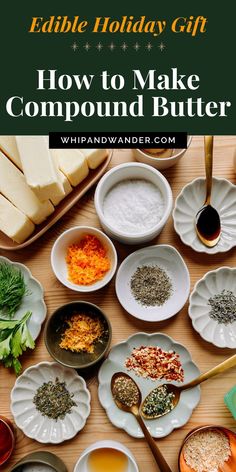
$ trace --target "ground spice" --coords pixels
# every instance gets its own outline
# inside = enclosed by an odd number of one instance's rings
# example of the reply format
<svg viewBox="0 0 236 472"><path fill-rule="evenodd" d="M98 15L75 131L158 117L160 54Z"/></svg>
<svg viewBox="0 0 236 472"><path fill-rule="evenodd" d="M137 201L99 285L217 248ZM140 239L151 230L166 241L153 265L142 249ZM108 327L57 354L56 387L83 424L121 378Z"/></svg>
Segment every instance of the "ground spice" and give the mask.
<svg viewBox="0 0 236 472"><path fill-rule="evenodd" d="M69 350L73 352L82 352L92 353L94 352L95 344L101 337L104 332L104 325L102 321L99 317L93 317L88 314L80 313L75 313L66 322L69 327L65 331L62 336L59 346L63 349Z"/></svg>
<svg viewBox="0 0 236 472"><path fill-rule="evenodd" d="M133 370L137 376L140 376L145 378L149 378L153 380L162 379L169 381L174 381L183 382L184 378L184 373L180 359L179 355L173 351L163 351L160 347L156 346L141 346L138 348L134 348L132 352L130 357L125 360L125 367L129 370Z"/></svg>
<svg viewBox="0 0 236 472"><path fill-rule="evenodd" d="M208 300L208 305L210 305L211 309L209 313L210 318L211 318L218 322L218 323L228 325L226 324L232 323L236 321L236 297L232 291L226 290L224 289L223 291L215 295Z"/></svg>
<svg viewBox="0 0 236 472"><path fill-rule="evenodd" d="M97 237L88 233L79 243L70 245L67 250L66 260L68 269L68 279L75 284L84 285L89 285L94 283L97 281L102 279L111 266L110 261L107 255L107 251Z"/></svg>
<svg viewBox="0 0 236 472"><path fill-rule="evenodd" d="M219 468L223 467L224 463L228 460L231 455L231 451L229 439L223 432L212 429L197 432L188 439L184 446L183 451L184 458L188 466L189 466L196 472L218 472Z"/></svg>
<svg viewBox="0 0 236 472"><path fill-rule="evenodd" d="M166 385L161 385L152 391L146 398L143 404L142 409L143 413L151 418L154 417L163 415L171 411L174 407L173 401L175 397L174 392L168 392Z"/></svg>
<svg viewBox="0 0 236 472"><path fill-rule="evenodd" d="M120 376L115 379L113 386L113 394L115 399L119 401L123 404L129 407L131 407L139 402L139 391L134 381L130 378L128 378L124 376Z"/></svg>
<svg viewBox="0 0 236 472"><path fill-rule="evenodd" d="M137 268L134 274L132 275L130 283L131 291L135 299L141 304L147 306L160 306L164 304L170 297L172 292L172 283L169 277L165 271L161 268L155 265L145 265Z"/></svg>
<svg viewBox="0 0 236 472"><path fill-rule="evenodd" d="M74 394L70 393L67 389L64 382L60 382L58 378L56 377L55 381L49 381L38 388L34 397L33 401L38 411L40 411L43 416L46 416L51 419L64 419L67 413L71 413L72 407L77 405L73 399Z"/></svg>

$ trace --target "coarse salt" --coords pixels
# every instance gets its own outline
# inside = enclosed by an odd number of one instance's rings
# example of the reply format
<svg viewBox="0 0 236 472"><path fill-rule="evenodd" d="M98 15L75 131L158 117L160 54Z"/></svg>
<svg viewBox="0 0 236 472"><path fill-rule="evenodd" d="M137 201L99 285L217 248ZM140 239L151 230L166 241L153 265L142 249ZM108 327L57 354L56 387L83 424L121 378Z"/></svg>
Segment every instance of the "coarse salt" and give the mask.
<svg viewBox="0 0 236 472"><path fill-rule="evenodd" d="M104 216L109 224L114 228L123 232L133 234L143 233L147 230L152 228L158 224L162 217L164 212L164 199L161 192L158 187L151 182L143 179L132 179L120 182L110 189L104 199L103 206L103 210Z"/></svg>

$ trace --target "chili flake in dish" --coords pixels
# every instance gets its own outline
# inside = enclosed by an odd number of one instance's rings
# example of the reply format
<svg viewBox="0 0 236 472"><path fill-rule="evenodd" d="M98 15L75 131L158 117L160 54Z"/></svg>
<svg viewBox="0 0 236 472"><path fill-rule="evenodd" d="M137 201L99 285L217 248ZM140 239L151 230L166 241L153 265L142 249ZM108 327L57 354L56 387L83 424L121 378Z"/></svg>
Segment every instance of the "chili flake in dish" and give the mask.
<svg viewBox="0 0 236 472"><path fill-rule="evenodd" d="M174 381L183 382L184 378L184 371L181 364L179 354L173 351L163 351L160 347L156 346L141 346L138 348L134 348L131 354L131 356L126 359L125 363L125 367L129 370L133 370L137 376L154 380L160 379L164 379L167 381Z"/></svg>
<svg viewBox="0 0 236 472"><path fill-rule="evenodd" d="M90 285L102 279L111 266L111 263L107 255L107 251L97 237L88 233L79 243L73 244L68 247L67 252L66 259L68 271L68 279L75 284L82 285Z"/></svg>
<svg viewBox="0 0 236 472"><path fill-rule="evenodd" d="M61 341L59 345L62 349L69 350L73 352L81 352L94 353L95 344L104 333L104 327L102 321L99 317L93 317L88 314L80 313L74 313L66 322L68 327L63 334Z"/></svg>

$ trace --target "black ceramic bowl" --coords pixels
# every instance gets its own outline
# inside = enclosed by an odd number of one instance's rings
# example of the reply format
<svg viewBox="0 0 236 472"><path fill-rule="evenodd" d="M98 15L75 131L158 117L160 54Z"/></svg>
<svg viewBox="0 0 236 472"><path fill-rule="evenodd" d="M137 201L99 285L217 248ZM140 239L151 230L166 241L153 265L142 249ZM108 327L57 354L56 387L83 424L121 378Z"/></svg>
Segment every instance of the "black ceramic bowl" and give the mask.
<svg viewBox="0 0 236 472"><path fill-rule="evenodd" d="M56 361L65 366L81 370L88 369L100 362L107 352L111 343L112 331L110 321L101 309L97 306L91 303L83 301L76 301L64 305L57 309L48 320L45 327L44 338L45 344L49 353ZM68 326L67 321L74 313L85 313L92 317L98 317L104 325L104 332L101 338L95 344L93 353L80 352L78 353L63 349L59 346L63 334Z"/></svg>

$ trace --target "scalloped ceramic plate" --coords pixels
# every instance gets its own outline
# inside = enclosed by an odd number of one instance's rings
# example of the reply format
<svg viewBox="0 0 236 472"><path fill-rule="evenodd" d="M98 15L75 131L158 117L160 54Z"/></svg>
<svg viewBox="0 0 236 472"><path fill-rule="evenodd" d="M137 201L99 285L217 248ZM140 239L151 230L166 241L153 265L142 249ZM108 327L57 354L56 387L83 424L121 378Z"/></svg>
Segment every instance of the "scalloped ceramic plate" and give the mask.
<svg viewBox="0 0 236 472"><path fill-rule="evenodd" d="M13 319L21 319L24 314L28 311L32 311L32 315L28 322L28 327L33 338L35 341L39 334L40 334L41 328L46 316L47 310L44 300L44 293L43 288L39 281L34 278L31 273L29 269L24 265L20 263L10 261L7 257L0 256L0 262L5 262L19 269L22 273L29 293L23 297L22 301L20 306L14 315Z"/></svg>
<svg viewBox="0 0 236 472"><path fill-rule="evenodd" d="M210 307L207 303L210 297L221 292L223 289L232 291L236 295L236 268L223 267L209 272L197 282L190 297L189 314L194 328L204 340L209 342L220 348L227 348L236 349L236 322L227 325L221 324L209 317Z"/></svg>
<svg viewBox="0 0 236 472"><path fill-rule="evenodd" d="M134 347L147 346L158 346L165 350L175 350L180 356L180 360L184 370L185 377L184 381L185 383L197 377L200 373L198 368L192 359L187 349L182 345L176 342L167 335L160 333L151 334L143 333L137 333L121 343L116 345L112 348L108 357L100 368L99 375L99 399L101 404L106 411L109 419L113 425L124 430L131 436L137 438L142 438L143 434L136 420L132 414L121 411L116 405L112 397L110 386L111 379L114 373L121 371L128 373L139 385L143 399L156 386L167 382L165 381L155 381L136 376L133 371L128 371L124 366L125 359L129 357ZM154 439L164 437L171 433L174 429L179 428L186 424L190 418L193 410L198 404L200 400L200 387L195 388L181 393L180 401L176 408L167 415L155 420L144 421Z"/></svg>
<svg viewBox="0 0 236 472"><path fill-rule="evenodd" d="M211 254L215 254L221 252L226 252L236 245L236 186L226 179L220 178L213 178L212 195L211 201L212 205L219 213L221 221L222 232L218 244L212 248L207 247L198 239L195 228L195 217L197 212L203 205L205 198L205 178L197 178L183 188L176 200L173 215L175 229L184 244L191 247L196 251Z"/></svg>
<svg viewBox="0 0 236 472"><path fill-rule="evenodd" d="M133 316L142 320L152 322L161 321L169 318L175 315L181 309L188 299L190 288L190 278L188 269L183 259L177 250L173 247L169 245L154 245L138 250L129 255L121 264L116 277L116 293L119 300L124 309ZM171 280L173 289L171 296L162 306L144 306L137 302L132 294L130 287L130 280L135 271L142 265L156 265L165 270Z"/></svg>
<svg viewBox="0 0 236 472"><path fill-rule="evenodd" d="M57 444L72 438L83 428L90 413L90 394L86 386L84 379L78 375L74 369L66 368L56 363L42 362L27 369L16 381L11 393L11 410L16 424L23 432L28 437L36 440L41 443L50 443ZM60 381L65 381L67 390L74 394L73 400L78 404L72 408L71 413L66 415L64 419L53 420L41 414L36 408L33 402L33 398L38 388L45 382L56 379L57 376Z"/></svg>

